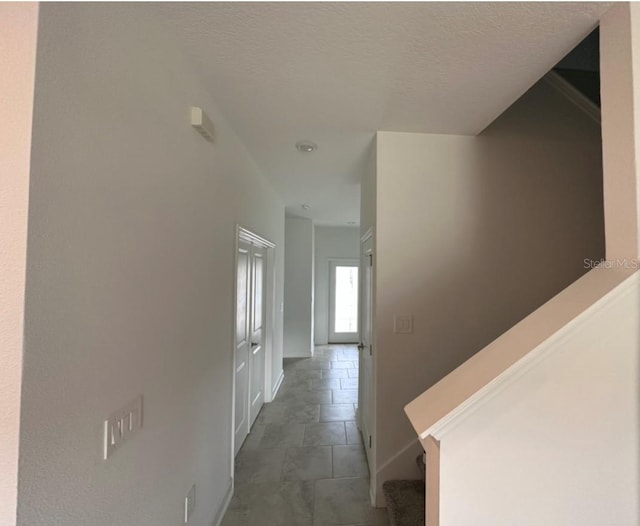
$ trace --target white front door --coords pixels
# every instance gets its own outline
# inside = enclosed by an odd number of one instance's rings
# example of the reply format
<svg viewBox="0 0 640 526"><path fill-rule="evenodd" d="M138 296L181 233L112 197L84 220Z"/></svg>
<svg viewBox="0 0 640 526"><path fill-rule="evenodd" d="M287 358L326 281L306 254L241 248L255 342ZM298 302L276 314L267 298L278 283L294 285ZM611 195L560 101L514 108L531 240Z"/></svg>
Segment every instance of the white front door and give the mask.
<svg viewBox="0 0 640 526"><path fill-rule="evenodd" d="M330 260L330 266L329 337L329 343L355 343L359 341L359 303L358 299L359 291L358 285L359 273L359 260Z"/></svg>
<svg viewBox="0 0 640 526"><path fill-rule="evenodd" d="M362 276L362 342L360 346L359 408L360 427L371 474L375 472L373 449L374 445L374 423L373 419L374 411L373 376L373 350L372 345L373 323L373 263L372 240L370 236L362 245L362 258L361 262Z"/></svg>
<svg viewBox="0 0 640 526"><path fill-rule="evenodd" d="M265 400L264 386L265 382L265 350L264 339L265 333L264 329L265 309L265 272L266 268L265 249L253 245L251 253L252 292L250 301L251 307L251 344L249 357L250 361L250 373L249 398L250 403L249 412L250 426L253 424Z"/></svg>
<svg viewBox="0 0 640 526"><path fill-rule="evenodd" d="M237 454L249 431L248 399L249 393L249 381L250 327L251 255L251 245L239 240L237 258L236 291L236 300L235 371L235 416L234 420L235 428L234 453Z"/></svg>

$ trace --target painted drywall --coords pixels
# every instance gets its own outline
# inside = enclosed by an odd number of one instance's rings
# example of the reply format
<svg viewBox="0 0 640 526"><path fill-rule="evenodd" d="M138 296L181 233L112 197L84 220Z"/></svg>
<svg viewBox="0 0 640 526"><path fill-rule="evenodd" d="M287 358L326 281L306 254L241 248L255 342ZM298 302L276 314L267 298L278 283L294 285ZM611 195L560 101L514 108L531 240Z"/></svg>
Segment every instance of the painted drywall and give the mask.
<svg viewBox="0 0 640 526"><path fill-rule="evenodd" d="M584 258L598 259L604 255L600 130L598 125L545 83L538 83L478 137L391 133L378 133L377 172L376 301L377 464L383 466L415 438L402 407L585 272ZM413 315L413 334L393 334L393 315ZM415 465L406 463L406 476L415 476Z"/></svg>
<svg viewBox="0 0 640 526"><path fill-rule="evenodd" d="M472 523L502 525L579 524L587 526L606 524L640 524L639 426L640 403L638 398L640 342L639 280L637 272L629 281L620 286L605 300L573 324L567 335L554 343L544 356L513 382L470 412L440 438L440 526L460 526Z"/></svg>
<svg viewBox="0 0 640 526"><path fill-rule="evenodd" d="M532 352L537 353L542 346L548 346L556 339L563 337L563 331L602 298L608 295L635 273L635 269L599 267L590 271L560 292L543 305L489 344L406 406L405 410L417 434L421 437L431 433L436 439L450 420L483 397L491 395L505 381L505 377L514 377L530 360Z"/></svg>
<svg viewBox="0 0 640 526"><path fill-rule="evenodd" d="M284 207L170 37L144 6L113 4L47 4L41 6L37 57L28 243L24 368L21 427L18 524L27 525L105 526L114 524L151 526L183 524L183 500L194 482L198 496L192 524L209 526L220 509L231 482L232 353L235 237L236 222L277 244L276 304L282 303L284 226ZM144 397L144 428L107 461L102 461L103 419L141 393ZM214 144L205 141L189 124L189 106L203 106L217 128ZM282 320L278 312L274 332L274 364L281 368Z"/></svg>
<svg viewBox="0 0 640 526"><path fill-rule="evenodd" d="M357 219L357 182L364 168L366 149L374 130L410 131L448 134L477 133L515 101L521 94L588 34L609 4L593 2L271 2L246 3L208 2L158 3L159 7L186 44L212 91L230 110L230 119L285 200L291 215L299 215L301 202L311 203L308 217L316 223L338 225ZM312 138L320 147L312 156L301 156L293 147L296 139Z"/></svg>
<svg viewBox="0 0 640 526"><path fill-rule="evenodd" d="M345 227L315 226L315 264L314 281L315 285L314 298L314 344L323 345L329 343L329 309L330 287L330 261L347 259L358 260L360 248L360 232L359 227Z"/></svg>
<svg viewBox="0 0 640 526"><path fill-rule="evenodd" d="M313 348L314 258L314 228L313 223L310 219L290 217L285 218L285 271L284 294L284 357L308 357L313 355Z"/></svg>
<svg viewBox="0 0 640 526"><path fill-rule="evenodd" d="M377 136L371 141L367 155L367 165L361 181L360 214L360 231L362 237L371 229L375 240L375 229L377 216Z"/></svg>
<svg viewBox="0 0 640 526"><path fill-rule="evenodd" d="M24 302L26 265L28 204L33 105L38 13L38 4L0 4L0 117L0 143L2 147L0 158L0 257L0 464L0 524L10 526L16 523L21 382L22 378Z"/></svg>
<svg viewBox="0 0 640 526"><path fill-rule="evenodd" d="M632 31L632 8L636 17L640 17L640 11L634 4L622 3L612 7L602 18L600 29L601 67L601 88L603 163L607 176L604 181L605 220L607 224L606 253L608 259L635 258L640 255L638 219L638 204L636 162L640 148L640 139L634 131L640 116L640 81L634 82L634 76L639 76L638 67L633 64L640 60L640 46L636 33ZM640 21L636 21L636 27L640 27Z"/></svg>

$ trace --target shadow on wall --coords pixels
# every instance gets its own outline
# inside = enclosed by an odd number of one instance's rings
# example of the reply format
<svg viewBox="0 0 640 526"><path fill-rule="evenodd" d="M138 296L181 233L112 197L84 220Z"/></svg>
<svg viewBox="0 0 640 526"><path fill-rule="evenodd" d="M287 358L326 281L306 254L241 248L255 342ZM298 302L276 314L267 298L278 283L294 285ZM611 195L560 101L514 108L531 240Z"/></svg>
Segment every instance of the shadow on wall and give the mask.
<svg viewBox="0 0 640 526"><path fill-rule="evenodd" d="M379 272L378 289L379 383L388 397L379 399L379 430L393 428L406 430L401 441L399 432L379 434L379 462L384 462L415 435L401 408L586 272L585 258L598 260L604 256L604 231L600 127L544 82L538 83L478 137L467 137L403 134L382 135L382 156L393 150L393 160L414 156L410 164L401 164L400 170L411 170L411 185L405 189L392 188L391 174L382 173L392 164L390 154L378 173L378 192L395 201L395 217L391 204L379 206L378 222ZM415 318L414 335L394 335L388 325L394 314L413 311ZM400 230L420 225L414 236L400 236ZM397 202L403 202L403 219L397 219Z"/></svg>

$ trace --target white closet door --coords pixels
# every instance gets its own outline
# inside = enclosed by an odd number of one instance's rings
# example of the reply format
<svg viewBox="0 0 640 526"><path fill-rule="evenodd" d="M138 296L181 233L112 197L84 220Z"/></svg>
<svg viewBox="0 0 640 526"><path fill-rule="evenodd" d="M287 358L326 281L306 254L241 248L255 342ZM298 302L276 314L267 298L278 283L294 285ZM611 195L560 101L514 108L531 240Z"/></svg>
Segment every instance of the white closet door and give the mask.
<svg viewBox="0 0 640 526"><path fill-rule="evenodd" d="M243 242L239 242L237 258L236 299L236 328L235 369L235 455L239 450L249 432L249 417L248 412L249 406L248 397L249 391L250 357L250 309L251 277L251 246Z"/></svg>
<svg viewBox="0 0 640 526"><path fill-rule="evenodd" d="M250 365L249 399L250 403L249 412L250 424L253 424L265 400L264 386L265 382L265 349L264 340L265 334L264 325L266 301L265 286L265 274L266 268L265 249L253 245L251 255L252 292L250 304L251 308L251 342L249 359Z"/></svg>

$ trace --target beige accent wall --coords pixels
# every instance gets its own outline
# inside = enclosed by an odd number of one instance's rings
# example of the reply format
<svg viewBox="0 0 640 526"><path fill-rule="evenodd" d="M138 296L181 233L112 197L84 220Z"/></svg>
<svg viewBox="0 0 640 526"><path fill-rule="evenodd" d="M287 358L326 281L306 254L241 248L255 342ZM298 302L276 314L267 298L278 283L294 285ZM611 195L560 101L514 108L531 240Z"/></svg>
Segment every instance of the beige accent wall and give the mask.
<svg viewBox="0 0 640 526"><path fill-rule="evenodd" d="M16 523L21 387L22 377L24 304L25 286L31 140L38 15L38 4L0 4L0 240L0 524L10 526Z"/></svg>
<svg viewBox="0 0 640 526"><path fill-rule="evenodd" d="M405 410L417 434L422 438L428 435L438 438L443 427L485 396L490 396L497 387L507 379L513 378L542 347L547 347L562 336L569 326L602 298L613 293L615 289L637 271L633 269L621 269L598 268L588 272L470 358L406 406Z"/></svg>
<svg viewBox="0 0 640 526"><path fill-rule="evenodd" d="M640 43L636 34L632 32L632 18L640 18L640 9L633 4L621 3L612 7L602 18L600 29L602 128L604 170L607 175L604 181L604 198L607 229L606 249L607 259L634 258L639 256L638 201L638 187L636 175L636 161L638 157L640 138L634 133L640 110L640 82L634 82L640 73Z"/></svg>
<svg viewBox="0 0 640 526"><path fill-rule="evenodd" d="M377 343L377 465L383 466L416 438L402 407L585 272L584 258L598 259L604 256L601 147L599 126L545 83L538 83L478 137L378 132L377 145L376 331ZM392 321L395 314L413 316L413 334L394 334ZM411 478L416 476L415 465L402 455L398 459L405 467L392 470Z"/></svg>
<svg viewBox="0 0 640 526"><path fill-rule="evenodd" d="M205 526L215 521L231 488L232 351L236 223L276 243L276 306L282 303L284 249L284 207L165 28L156 24L150 11L136 4L41 4L37 62L29 220L18 522L21 526L102 526L125 525L150 526L183 524L183 500L195 482L198 501L190 523ZM144 428L106 461L102 460L103 420L141 393L144 398ZM210 116L216 130L214 144L205 141L189 124L189 106L200 105ZM282 367L282 316L278 309L274 328L273 381L278 381Z"/></svg>

